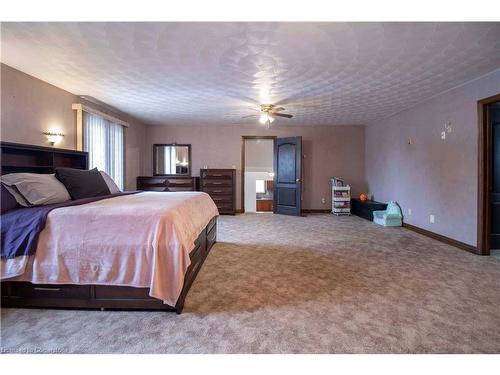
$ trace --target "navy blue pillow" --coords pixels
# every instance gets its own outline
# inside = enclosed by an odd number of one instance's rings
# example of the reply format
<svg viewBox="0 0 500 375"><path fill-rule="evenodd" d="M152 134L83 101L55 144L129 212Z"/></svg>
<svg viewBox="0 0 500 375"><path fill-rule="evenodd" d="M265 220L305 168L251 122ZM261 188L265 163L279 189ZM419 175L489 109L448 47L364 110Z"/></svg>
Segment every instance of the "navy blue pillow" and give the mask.
<svg viewBox="0 0 500 375"><path fill-rule="evenodd" d="M12 194L7 190L3 184L1 184L1 213L3 213L20 206Z"/></svg>

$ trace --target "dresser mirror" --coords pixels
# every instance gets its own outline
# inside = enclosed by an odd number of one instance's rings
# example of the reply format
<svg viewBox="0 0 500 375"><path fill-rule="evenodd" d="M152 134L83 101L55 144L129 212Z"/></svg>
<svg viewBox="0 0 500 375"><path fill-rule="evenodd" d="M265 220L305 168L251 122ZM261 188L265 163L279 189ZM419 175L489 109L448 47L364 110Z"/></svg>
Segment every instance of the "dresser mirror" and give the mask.
<svg viewBox="0 0 500 375"><path fill-rule="evenodd" d="M156 176L191 176L191 145L187 144L153 144L153 174Z"/></svg>

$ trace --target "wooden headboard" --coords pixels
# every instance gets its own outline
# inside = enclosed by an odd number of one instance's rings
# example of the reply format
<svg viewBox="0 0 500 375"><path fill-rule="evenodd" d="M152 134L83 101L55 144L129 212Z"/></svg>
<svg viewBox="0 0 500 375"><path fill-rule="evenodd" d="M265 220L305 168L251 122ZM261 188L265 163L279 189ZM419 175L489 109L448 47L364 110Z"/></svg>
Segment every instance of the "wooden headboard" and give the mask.
<svg viewBox="0 0 500 375"><path fill-rule="evenodd" d="M55 167L65 167L81 169L88 169L88 153L86 152L38 146L5 142L0 142L1 174L25 172L34 173L54 173Z"/></svg>

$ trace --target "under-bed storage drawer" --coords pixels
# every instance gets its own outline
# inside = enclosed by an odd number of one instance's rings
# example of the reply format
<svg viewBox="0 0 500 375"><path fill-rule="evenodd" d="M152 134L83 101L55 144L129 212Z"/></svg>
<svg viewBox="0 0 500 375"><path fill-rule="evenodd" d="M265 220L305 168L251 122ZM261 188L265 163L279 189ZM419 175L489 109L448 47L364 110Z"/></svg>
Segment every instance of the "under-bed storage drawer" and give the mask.
<svg viewBox="0 0 500 375"><path fill-rule="evenodd" d="M100 300L105 299L115 300L134 299L143 299L147 300L152 298L149 295L149 288L142 288L114 286L95 286L95 298Z"/></svg>
<svg viewBox="0 0 500 375"><path fill-rule="evenodd" d="M206 250L208 254L208 252L216 241L217 228L216 221L215 223L211 228L207 228L207 241Z"/></svg>
<svg viewBox="0 0 500 375"><path fill-rule="evenodd" d="M205 228L206 232L207 233L211 232L212 228L217 224L217 217L213 217L215 218L212 218Z"/></svg>
<svg viewBox="0 0 500 375"><path fill-rule="evenodd" d="M87 285L54 285L34 284L27 282L9 282L8 292L11 297L36 298L61 298L84 299L90 298L90 293L91 287ZM2 294L4 291L2 287Z"/></svg>
<svg viewBox="0 0 500 375"><path fill-rule="evenodd" d="M203 252L205 248L205 239L202 241L196 241L194 249L190 252L189 257L190 255L191 265L192 265L198 262L203 256Z"/></svg>

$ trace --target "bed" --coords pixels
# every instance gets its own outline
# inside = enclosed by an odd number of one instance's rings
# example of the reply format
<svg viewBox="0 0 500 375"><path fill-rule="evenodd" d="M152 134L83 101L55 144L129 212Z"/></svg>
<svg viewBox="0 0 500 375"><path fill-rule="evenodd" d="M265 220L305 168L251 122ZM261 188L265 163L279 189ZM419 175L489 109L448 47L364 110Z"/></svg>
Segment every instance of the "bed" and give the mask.
<svg viewBox="0 0 500 375"><path fill-rule="evenodd" d="M2 260L2 277L1 290L3 307L80 308L95 309L145 309L175 311L181 313L188 292L216 240L218 210L209 197L201 192L172 193L138 192L74 206L57 208L48 214L45 228L40 234L35 255ZM87 169L87 153L34 146L2 143L2 174L17 172L51 173L54 168L61 165Z"/></svg>

